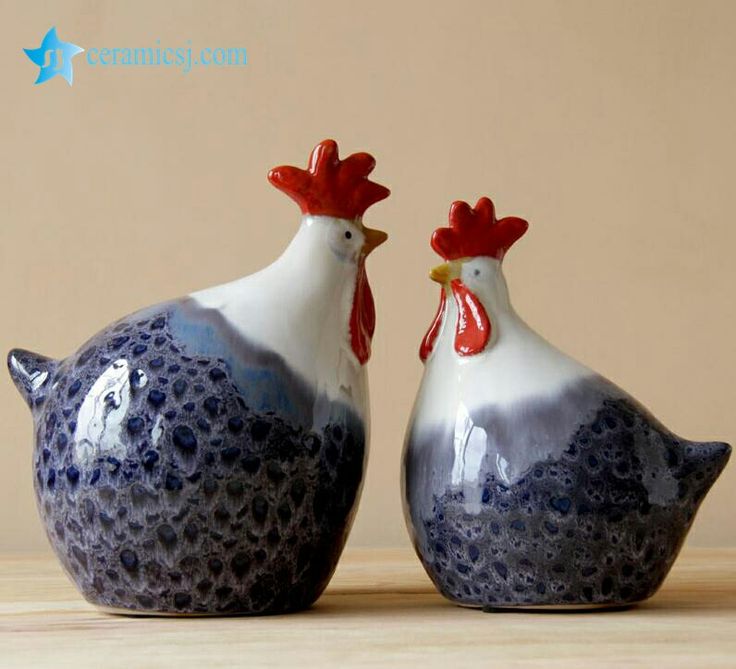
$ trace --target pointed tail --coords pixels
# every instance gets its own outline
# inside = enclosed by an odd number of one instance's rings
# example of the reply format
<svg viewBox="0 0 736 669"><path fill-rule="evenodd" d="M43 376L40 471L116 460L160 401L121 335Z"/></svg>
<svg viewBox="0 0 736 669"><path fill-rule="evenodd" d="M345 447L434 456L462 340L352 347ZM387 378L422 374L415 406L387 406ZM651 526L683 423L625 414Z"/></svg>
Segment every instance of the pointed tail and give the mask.
<svg viewBox="0 0 736 669"><path fill-rule="evenodd" d="M10 375L19 391L31 409L42 404L52 376L58 364L56 360L22 349L13 349L8 353L7 362Z"/></svg>
<svg viewBox="0 0 736 669"><path fill-rule="evenodd" d="M685 442L682 466L679 477L682 485L689 487L695 498L699 501L704 496L715 482L728 462L731 452L731 446L723 442Z"/></svg>

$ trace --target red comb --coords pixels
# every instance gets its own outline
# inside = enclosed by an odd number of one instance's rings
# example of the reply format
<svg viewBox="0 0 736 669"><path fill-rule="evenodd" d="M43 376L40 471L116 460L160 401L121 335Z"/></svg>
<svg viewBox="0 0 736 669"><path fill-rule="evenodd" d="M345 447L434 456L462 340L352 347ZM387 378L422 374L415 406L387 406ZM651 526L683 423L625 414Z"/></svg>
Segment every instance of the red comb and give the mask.
<svg viewBox="0 0 736 669"><path fill-rule="evenodd" d="M372 172L376 160L368 153L355 153L341 161L338 155L338 149L336 141L327 139L318 144L311 153L307 170L289 166L276 167L270 171L268 177L270 182L297 202L304 214L323 215L352 220L361 218L367 208L388 196L390 192L387 188L371 181L366 177Z"/></svg>
<svg viewBox="0 0 736 669"><path fill-rule="evenodd" d="M466 257L489 256L501 260L506 252L528 229L528 222L518 217L508 217L496 220L494 204L488 197L482 197L478 201L474 209L464 201L457 201L452 204L449 215L450 226L435 230L431 239L432 248L447 261Z"/></svg>

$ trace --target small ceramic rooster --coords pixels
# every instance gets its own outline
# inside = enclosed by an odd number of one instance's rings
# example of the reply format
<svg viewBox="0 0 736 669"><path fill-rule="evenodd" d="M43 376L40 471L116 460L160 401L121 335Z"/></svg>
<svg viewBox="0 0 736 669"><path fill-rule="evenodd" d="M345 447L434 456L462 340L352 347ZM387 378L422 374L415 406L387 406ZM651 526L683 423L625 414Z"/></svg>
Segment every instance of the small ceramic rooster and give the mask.
<svg viewBox="0 0 736 669"><path fill-rule="evenodd" d="M327 140L315 147L306 170L282 166L270 172L269 181L299 203L303 216L297 234L280 259L254 275L135 313L101 331L66 360L53 360L22 350L10 351L8 362L11 375L33 411L36 431L34 466L37 501L53 548L86 598L99 606L128 612L197 613L273 613L305 608L318 597L331 577L351 524L360 491L367 445L369 408L365 366L375 325L374 306L364 267L367 255L387 238L385 233L363 226L362 215L370 205L388 196L389 190L367 179L375 164L372 156L360 152L340 161L335 142Z"/></svg>
<svg viewBox="0 0 736 669"><path fill-rule="evenodd" d="M425 371L407 434L404 457L405 516L417 551L432 580L444 595L458 604L488 608L550 606L554 607L626 605L645 599L656 591L672 565L702 499L727 462L731 447L720 442L694 443L675 436L624 391L553 347L535 332L513 311L502 271L503 254L528 230L526 221L512 217L497 220L491 200L482 197L473 209L463 201L452 204L449 227L435 230L431 247L447 261L431 271L431 278L442 284L440 309L420 348Z"/></svg>

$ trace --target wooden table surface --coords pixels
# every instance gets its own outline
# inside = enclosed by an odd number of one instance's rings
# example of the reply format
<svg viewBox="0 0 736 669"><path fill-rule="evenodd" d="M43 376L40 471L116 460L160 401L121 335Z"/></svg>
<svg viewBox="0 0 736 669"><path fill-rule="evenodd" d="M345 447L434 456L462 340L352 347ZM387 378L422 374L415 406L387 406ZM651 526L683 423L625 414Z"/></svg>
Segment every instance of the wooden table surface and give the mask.
<svg viewBox="0 0 736 669"><path fill-rule="evenodd" d="M412 669L527 666L546 667L736 667L736 549L690 549L683 552L660 592L647 603L626 611L571 613L486 613L454 606L437 595L414 556L406 550L347 550L325 595L308 611L283 616L218 618L136 618L99 613L79 596L52 557L6 555L0 558L0 668L20 667L94 669L162 667L317 667L408 666Z"/></svg>

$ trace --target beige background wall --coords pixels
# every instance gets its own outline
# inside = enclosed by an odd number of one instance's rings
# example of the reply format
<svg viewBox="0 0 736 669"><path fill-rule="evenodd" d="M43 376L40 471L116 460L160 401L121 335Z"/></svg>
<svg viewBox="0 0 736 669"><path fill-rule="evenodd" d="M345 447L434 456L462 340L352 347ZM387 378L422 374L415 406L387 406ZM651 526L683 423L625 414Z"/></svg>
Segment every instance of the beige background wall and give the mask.
<svg viewBox="0 0 736 669"><path fill-rule="evenodd" d="M532 229L507 258L509 280L518 310L552 341L631 391L674 430L692 438L736 440L735 243L734 207L736 2L383 2L102 2L0 2L0 230L0 349L20 346L62 357L111 320L139 307L252 272L280 253L299 223L296 207L265 181L267 169L281 163L303 164L314 142L332 136L344 151L369 150L379 159L375 178L393 188L393 197L371 210L365 221L390 231L391 239L368 263L380 317L370 369L373 392L373 443L366 485L352 540L356 544L400 545L406 543L397 478L403 431L421 372L416 347L436 308L437 291L425 274L436 259L426 243L433 228L445 224L450 201L492 195L500 214L528 217ZM20 49L37 46L53 24L62 38L86 46L169 46L246 46L251 62L244 68L183 72L174 69L94 69L77 57L72 89L60 77L34 88L37 71ZM0 489L0 550L45 549L31 494L31 419L7 376L0 375L0 422L4 429ZM736 465L731 464L704 504L689 541L701 545L736 544Z"/></svg>

